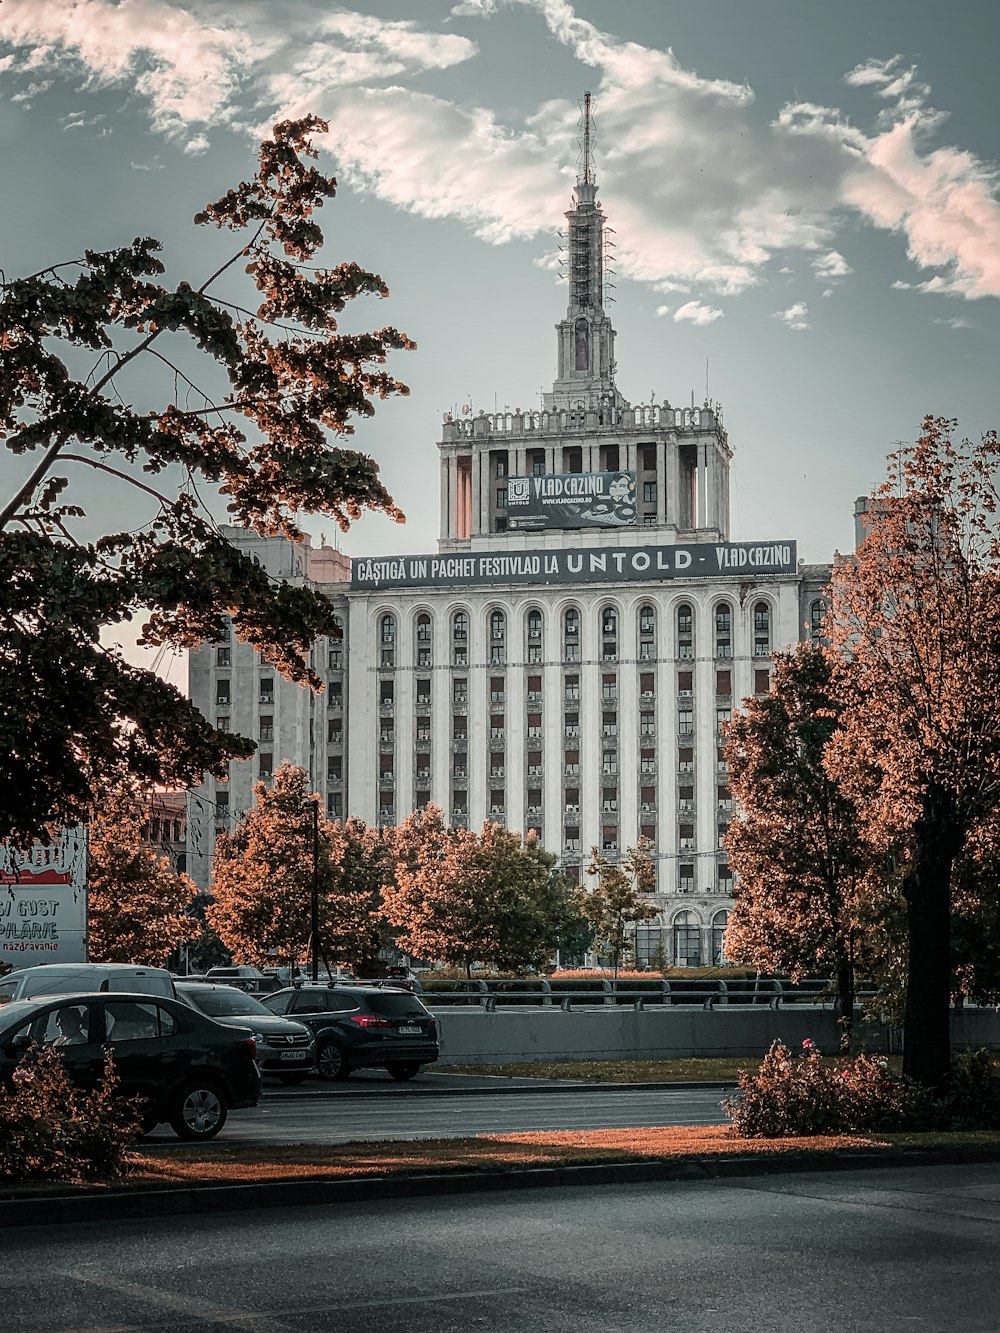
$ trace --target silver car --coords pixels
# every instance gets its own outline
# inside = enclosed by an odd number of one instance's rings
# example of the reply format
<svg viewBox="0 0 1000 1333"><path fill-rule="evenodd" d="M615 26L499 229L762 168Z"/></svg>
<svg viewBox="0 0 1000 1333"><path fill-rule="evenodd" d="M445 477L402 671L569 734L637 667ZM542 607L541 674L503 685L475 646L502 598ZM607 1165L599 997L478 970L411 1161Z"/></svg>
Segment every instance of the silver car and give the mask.
<svg viewBox="0 0 1000 1333"><path fill-rule="evenodd" d="M178 998L204 1014L227 1026L250 1030L256 1041L258 1066L262 1073L275 1076L286 1085L299 1084L315 1070L316 1057L314 1038L309 1029L303 1024L274 1014L254 997L225 984L177 981L175 985Z"/></svg>

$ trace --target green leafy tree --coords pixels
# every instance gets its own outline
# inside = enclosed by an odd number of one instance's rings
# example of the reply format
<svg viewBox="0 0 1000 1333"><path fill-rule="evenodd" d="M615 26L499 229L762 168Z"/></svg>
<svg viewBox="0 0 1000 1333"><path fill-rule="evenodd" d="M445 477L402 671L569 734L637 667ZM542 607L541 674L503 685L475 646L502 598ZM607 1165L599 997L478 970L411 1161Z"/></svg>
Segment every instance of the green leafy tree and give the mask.
<svg viewBox="0 0 1000 1333"><path fill-rule="evenodd" d="M11 489L0 501L0 667L6 684L0 704L0 838L33 839L50 825L80 823L99 794L118 785L189 785L254 752L251 740L216 730L177 689L103 645L100 631L145 615L141 643L186 648L223 639L227 624L288 678L320 688L307 656L316 637L337 634L332 606L318 591L277 582L220 536L215 515L199 503L203 492L224 497L232 521L259 532L301 538L297 512L323 514L345 529L367 509L402 520L370 459L336 441L353 433L352 417L372 415L374 398L408 391L383 368L389 351L414 346L392 327L369 333L339 333L337 317L360 294L388 295L382 279L352 263L313 267L323 237L314 213L335 191L335 181L312 166L310 136L328 127L315 117L280 124L261 146L258 172L197 215L194 222L239 232L234 253L203 280L163 283L158 241L147 237L0 283L0 431ZM86 540L76 534L87 525L72 484L83 469L96 470L109 486L131 487L128 529ZM164 401L156 407L137 406L132 372L141 364L165 374ZM241 303L233 268L242 264L257 290L254 310ZM149 504L149 522L134 522L136 501ZM202 386L194 379L192 346L207 377Z"/></svg>
<svg viewBox="0 0 1000 1333"><path fill-rule="evenodd" d="M620 862L613 863L593 847L587 874L596 881L592 888L578 890L577 901L582 915L592 930L594 947L603 955L611 958L614 977L632 948L631 938L635 925L657 916L657 909L643 897L655 888L655 870L650 854L650 843L641 838L637 846L628 850Z"/></svg>
<svg viewBox="0 0 1000 1333"><path fill-rule="evenodd" d="M826 770L825 758L830 740L840 729L843 706L833 665L820 647L801 645L790 653L777 655L770 694L748 699L729 725L725 747L731 790L739 809L725 840L729 862L738 876L724 944L727 958L767 971L834 974L846 1047L849 1043L854 1013L855 981L865 938L860 925L865 898L873 889L878 862L865 842L857 809Z"/></svg>
<svg viewBox="0 0 1000 1333"><path fill-rule="evenodd" d="M905 1074L928 1087L941 1087L950 1065L949 1001L954 986L951 925L954 878L963 857L994 827L1000 803L1000 539L996 522L999 447L995 431L976 442L955 442L952 422L926 417L920 439L890 457L889 479L876 491L868 508L868 534L857 552L836 566L831 584L828 632L834 651L850 663L841 728L830 747L830 769L864 814L867 838L879 851L900 845L897 863L906 910Z"/></svg>
<svg viewBox="0 0 1000 1333"><path fill-rule="evenodd" d="M161 967L178 945L198 935L198 923L187 913L197 891L192 880L174 870L168 857L142 845L142 825L145 817L142 805L132 794L118 793L106 797L90 823L88 855L88 953L92 961L136 963Z"/></svg>
<svg viewBox="0 0 1000 1333"><path fill-rule="evenodd" d="M319 910L319 957L325 960L355 960L363 955L372 931L373 904L369 893L345 883L341 870L347 844L342 828L317 811L319 797L310 791L304 769L286 762L278 768L271 786L259 782L255 789L257 801L233 834L217 837L212 873L212 902L206 909L207 920L234 958L241 963L261 965L280 960L291 965L303 960L310 950L315 828L316 832L316 870Z"/></svg>
<svg viewBox="0 0 1000 1333"><path fill-rule="evenodd" d="M487 822L479 833L444 825L441 809L431 805L414 813L393 832L396 864L392 883L385 886L383 899L386 916L397 932L397 945L413 956L464 966L468 974L476 961L514 972L541 965L553 952L576 914L572 897L562 876L553 873L555 858L530 838L525 841L499 824Z"/></svg>

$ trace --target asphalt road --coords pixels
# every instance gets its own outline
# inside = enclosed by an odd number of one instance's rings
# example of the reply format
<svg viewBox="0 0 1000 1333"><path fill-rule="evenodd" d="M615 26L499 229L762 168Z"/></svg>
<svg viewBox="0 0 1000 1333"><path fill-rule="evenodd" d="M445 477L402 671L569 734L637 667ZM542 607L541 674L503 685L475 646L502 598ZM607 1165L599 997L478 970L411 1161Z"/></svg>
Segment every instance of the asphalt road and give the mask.
<svg viewBox="0 0 1000 1333"><path fill-rule="evenodd" d="M424 1084L409 1085L406 1092L388 1083L353 1081L318 1094L314 1091L291 1094L269 1088L257 1109L232 1112L220 1141L249 1144L338 1144L347 1142L404 1140L524 1131L634 1127L667 1124L715 1124L723 1121L720 1091L666 1086L654 1089L576 1085L564 1089L554 1085L542 1091L479 1091L474 1094L426 1090ZM146 1142L176 1142L169 1128L161 1126Z"/></svg>
<svg viewBox="0 0 1000 1333"><path fill-rule="evenodd" d="M23 1333L181 1333L205 1331L388 1333L609 1333L867 1333L985 1333L1000 1329L1000 1166L979 1166L837 1172L731 1180L525 1191L117 1223L32 1228L5 1234L0 1289L5 1327Z"/></svg>

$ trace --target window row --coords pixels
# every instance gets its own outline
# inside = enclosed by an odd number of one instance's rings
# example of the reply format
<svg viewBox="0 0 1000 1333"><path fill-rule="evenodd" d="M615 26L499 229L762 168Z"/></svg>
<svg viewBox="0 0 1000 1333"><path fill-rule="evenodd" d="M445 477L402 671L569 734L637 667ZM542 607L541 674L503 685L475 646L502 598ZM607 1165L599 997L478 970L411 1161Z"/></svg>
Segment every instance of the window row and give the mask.
<svg viewBox="0 0 1000 1333"><path fill-rule="evenodd" d="M733 656L733 606L727 601L718 601L712 611L712 645L717 659ZM511 644L507 613L495 609L488 614L487 653L491 664L505 664ZM638 609L635 628L639 661L657 658L657 611L652 605L644 605ZM600 657L606 661L619 660L620 615L614 607L603 607L598 614ZM464 610L451 614L449 660L452 666L466 666L469 662L470 615ZM695 657L695 610L685 602L675 610L676 657ZM562 659L568 662L581 660L582 621L579 609L570 607L562 615ZM524 660L529 663L543 661L543 613L535 607L524 616L523 633ZM385 612L378 621L379 664L382 669L395 669L398 622L395 613ZM771 608L767 602L758 600L753 609L753 656L770 656L771 650ZM433 628L431 614L422 611L415 621L414 664L419 668L433 665Z"/></svg>

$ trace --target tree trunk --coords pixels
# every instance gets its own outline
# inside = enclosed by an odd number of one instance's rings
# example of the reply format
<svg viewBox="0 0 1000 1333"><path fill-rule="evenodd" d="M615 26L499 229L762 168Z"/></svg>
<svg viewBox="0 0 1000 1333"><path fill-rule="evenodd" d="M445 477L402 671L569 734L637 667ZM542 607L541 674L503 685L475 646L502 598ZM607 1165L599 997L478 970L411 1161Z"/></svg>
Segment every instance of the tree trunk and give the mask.
<svg viewBox="0 0 1000 1333"><path fill-rule="evenodd" d="M915 829L913 864L903 880L903 892L906 903L909 959L904 1014L904 1043L903 1074L929 1089L940 1087L949 1070L951 1054L950 1023L951 965L950 950L950 886L952 863L962 842L946 797L928 794L923 815Z"/></svg>
<svg viewBox="0 0 1000 1333"><path fill-rule="evenodd" d="M852 1046L855 1002L855 982L853 962L846 951L838 949L836 961L837 994L835 1008L841 1028L840 1050L845 1053L850 1052Z"/></svg>

